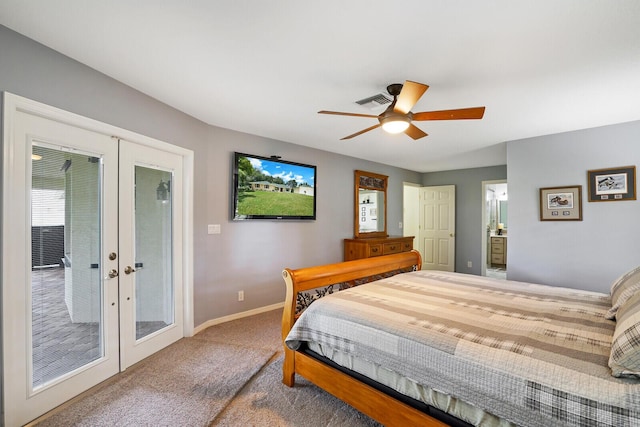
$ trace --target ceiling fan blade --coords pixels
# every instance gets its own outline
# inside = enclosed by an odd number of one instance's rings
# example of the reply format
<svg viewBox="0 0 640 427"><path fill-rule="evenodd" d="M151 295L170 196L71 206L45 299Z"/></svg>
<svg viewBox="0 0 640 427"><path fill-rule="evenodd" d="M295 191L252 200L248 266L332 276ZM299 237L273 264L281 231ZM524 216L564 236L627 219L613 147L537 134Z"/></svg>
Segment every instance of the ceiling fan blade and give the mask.
<svg viewBox="0 0 640 427"><path fill-rule="evenodd" d="M326 114L337 115L348 116L363 117L374 118L378 118L378 115L363 114L357 113L339 112L322 110L317 112L319 113L317 114Z"/></svg>
<svg viewBox="0 0 640 427"><path fill-rule="evenodd" d="M403 132L415 140L419 139L428 135L428 134L424 132L413 124L408 125L410 126Z"/></svg>
<svg viewBox="0 0 640 427"><path fill-rule="evenodd" d="M395 112L403 114L407 114L414 106L420 98L426 91L430 87L427 85L407 80L404 84L395 104L394 111Z"/></svg>
<svg viewBox="0 0 640 427"><path fill-rule="evenodd" d="M439 120L449 120L472 119L480 119L484 116L485 107L475 107L469 108L451 110L447 110L424 112L413 113L413 121Z"/></svg>
<svg viewBox="0 0 640 427"><path fill-rule="evenodd" d="M343 140L350 139L377 128L381 126L381 124L377 124L375 125L365 129L358 132L342 138L340 139Z"/></svg>

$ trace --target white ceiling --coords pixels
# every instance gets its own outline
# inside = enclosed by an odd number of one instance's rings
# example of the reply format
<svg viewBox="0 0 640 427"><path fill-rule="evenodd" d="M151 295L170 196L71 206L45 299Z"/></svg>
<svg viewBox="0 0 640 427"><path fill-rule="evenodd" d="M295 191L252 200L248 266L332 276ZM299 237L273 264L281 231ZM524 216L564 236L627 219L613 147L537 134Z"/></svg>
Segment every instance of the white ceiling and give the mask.
<svg viewBox="0 0 640 427"><path fill-rule="evenodd" d="M422 172L506 164L505 141L624 122L640 119L640 1L634 0L403 0L326 0L313 2L297 0L135 0L0 0L0 23L209 124ZM387 84L412 80L431 86L412 111L422 111L487 106L483 120L416 122L430 136L416 141L403 134L391 136L378 129L344 142L340 138L376 124L376 119L318 115L320 109L377 114L354 103L358 100L385 91Z"/></svg>

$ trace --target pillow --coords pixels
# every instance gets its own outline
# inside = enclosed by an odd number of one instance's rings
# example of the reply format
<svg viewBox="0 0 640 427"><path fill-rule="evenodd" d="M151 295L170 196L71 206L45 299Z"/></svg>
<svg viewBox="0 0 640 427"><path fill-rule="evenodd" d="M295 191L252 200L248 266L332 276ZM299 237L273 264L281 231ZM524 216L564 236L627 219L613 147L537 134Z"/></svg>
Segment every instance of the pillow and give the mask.
<svg viewBox="0 0 640 427"><path fill-rule="evenodd" d="M616 313L621 305L629 298L639 290L640 290L640 266L639 266L618 278L611 287L611 294L612 306L605 315L605 318L612 320L616 318Z"/></svg>
<svg viewBox="0 0 640 427"><path fill-rule="evenodd" d="M633 377L640 377L640 292L633 295L624 302L620 307L616 315L617 319L612 340L612 344L609 362L609 366L612 370L613 376L620 377L632 376Z"/></svg>

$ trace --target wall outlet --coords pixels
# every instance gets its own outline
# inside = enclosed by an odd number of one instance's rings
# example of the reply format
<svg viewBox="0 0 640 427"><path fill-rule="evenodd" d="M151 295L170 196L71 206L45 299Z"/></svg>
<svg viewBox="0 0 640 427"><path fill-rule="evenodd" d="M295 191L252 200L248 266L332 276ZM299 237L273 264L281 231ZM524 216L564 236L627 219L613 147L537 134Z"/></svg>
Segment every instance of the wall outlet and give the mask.
<svg viewBox="0 0 640 427"><path fill-rule="evenodd" d="M244 291L240 290L242 291L238 291L238 301L242 302L243 300L244 302Z"/></svg>
<svg viewBox="0 0 640 427"><path fill-rule="evenodd" d="M472 268L472 261L468 261L467 263L467 267L470 268Z"/></svg>
<svg viewBox="0 0 640 427"><path fill-rule="evenodd" d="M401 222L399 222L399 228L402 229L403 227L403 223Z"/></svg>

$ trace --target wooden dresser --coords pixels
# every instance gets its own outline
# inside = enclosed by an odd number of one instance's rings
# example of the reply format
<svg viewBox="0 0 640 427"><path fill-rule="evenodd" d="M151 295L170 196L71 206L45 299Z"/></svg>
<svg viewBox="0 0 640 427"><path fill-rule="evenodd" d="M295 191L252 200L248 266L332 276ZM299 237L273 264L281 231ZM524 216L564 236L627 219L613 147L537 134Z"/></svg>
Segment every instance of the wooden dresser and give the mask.
<svg viewBox="0 0 640 427"><path fill-rule="evenodd" d="M491 236L491 265L506 265L507 261L507 240L506 236Z"/></svg>
<svg viewBox="0 0 640 427"><path fill-rule="evenodd" d="M413 249L413 244L414 236L391 236L387 237L378 237L350 239L344 239L344 261L348 261L358 259L392 254L409 251Z"/></svg>

